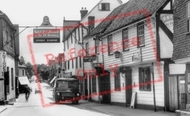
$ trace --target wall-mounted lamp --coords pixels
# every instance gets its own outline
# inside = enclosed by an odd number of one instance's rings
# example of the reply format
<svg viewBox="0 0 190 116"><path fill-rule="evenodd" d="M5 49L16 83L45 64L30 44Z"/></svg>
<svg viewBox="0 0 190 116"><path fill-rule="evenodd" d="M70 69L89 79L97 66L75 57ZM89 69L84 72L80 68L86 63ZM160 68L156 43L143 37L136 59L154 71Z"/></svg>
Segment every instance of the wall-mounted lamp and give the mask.
<svg viewBox="0 0 190 116"><path fill-rule="evenodd" d="M120 58L121 56L121 52L117 51L115 51L114 54L115 54L115 58Z"/></svg>

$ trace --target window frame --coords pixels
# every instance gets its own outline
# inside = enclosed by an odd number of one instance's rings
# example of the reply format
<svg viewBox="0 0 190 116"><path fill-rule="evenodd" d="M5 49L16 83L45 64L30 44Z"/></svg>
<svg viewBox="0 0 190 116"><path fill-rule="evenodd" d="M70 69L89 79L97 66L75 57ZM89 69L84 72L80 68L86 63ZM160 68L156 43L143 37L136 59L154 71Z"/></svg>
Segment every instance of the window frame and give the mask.
<svg viewBox="0 0 190 116"><path fill-rule="evenodd" d="M92 74L90 78L92 79L92 93L96 93L97 92L96 87L96 76L93 75Z"/></svg>
<svg viewBox="0 0 190 116"><path fill-rule="evenodd" d="M108 55L110 56L114 54L113 49L113 40L112 35L108 35L107 37L108 47Z"/></svg>
<svg viewBox="0 0 190 116"><path fill-rule="evenodd" d="M99 10L102 11L110 11L110 3L100 3L99 6ZM106 5L107 5L107 6L106 7Z"/></svg>
<svg viewBox="0 0 190 116"><path fill-rule="evenodd" d="M129 35L129 34L128 30L129 32L128 28L126 28L122 30L122 45L123 51L129 51L129 45L130 47L129 42L129 37L128 39ZM125 41L127 44L128 45L125 45ZM127 31L127 37L126 35L125 31L126 33ZM127 46L127 47L126 48L126 46Z"/></svg>
<svg viewBox="0 0 190 116"><path fill-rule="evenodd" d="M99 48L100 44L99 40L95 39L97 40L94 40L95 46L95 54L98 54L99 52Z"/></svg>
<svg viewBox="0 0 190 116"><path fill-rule="evenodd" d="M141 22L137 24L137 47L141 47L145 46L145 31L144 22ZM141 25L143 27L141 31ZM142 32L143 32L142 34L138 34ZM143 39L143 40L142 41L142 39Z"/></svg>
<svg viewBox="0 0 190 116"><path fill-rule="evenodd" d="M89 47L89 43L87 41L85 44L86 51L85 49L86 53L86 56L89 56L90 55L89 50L90 52Z"/></svg>
<svg viewBox="0 0 190 116"><path fill-rule="evenodd" d="M114 85L115 91L121 91L121 84L120 79L121 81L120 77L120 73L118 69L115 69L115 72L113 72L114 74Z"/></svg>
<svg viewBox="0 0 190 116"><path fill-rule="evenodd" d="M150 84L151 80L151 67L149 66L145 67L139 67L139 90L142 91L151 91L151 82ZM145 71L148 69L150 71L147 73L150 73L146 76L145 73ZM147 80L145 80L145 76L146 78L147 76Z"/></svg>

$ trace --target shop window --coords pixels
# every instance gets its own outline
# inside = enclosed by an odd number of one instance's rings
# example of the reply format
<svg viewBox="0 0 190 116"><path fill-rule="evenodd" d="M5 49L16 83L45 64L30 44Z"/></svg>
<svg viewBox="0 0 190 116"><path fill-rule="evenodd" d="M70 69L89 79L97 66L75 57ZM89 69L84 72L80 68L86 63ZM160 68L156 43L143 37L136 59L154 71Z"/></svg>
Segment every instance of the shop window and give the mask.
<svg viewBox="0 0 190 116"><path fill-rule="evenodd" d="M187 4L187 32L190 32L190 0Z"/></svg>
<svg viewBox="0 0 190 116"><path fill-rule="evenodd" d="M137 24L137 43L138 47L144 46L145 44L144 30L144 22Z"/></svg>
<svg viewBox="0 0 190 116"><path fill-rule="evenodd" d="M121 90L120 79L120 75L119 70L116 70L116 72L114 72L114 77L115 87L115 91L120 91Z"/></svg>
<svg viewBox="0 0 190 116"><path fill-rule="evenodd" d="M139 89L142 91L151 91L151 76L150 67L140 67L139 70Z"/></svg>
<svg viewBox="0 0 190 116"><path fill-rule="evenodd" d="M129 45L128 32L128 28L127 28L123 30L122 33L122 41L123 47L123 51L129 50Z"/></svg>
<svg viewBox="0 0 190 116"><path fill-rule="evenodd" d="M92 77L92 93L96 93L96 78L93 74ZM90 78L91 78L91 77L90 76Z"/></svg>
<svg viewBox="0 0 190 116"><path fill-rule="evenodd" d="M110 9L110 3L100 3L99 6L99 10L104 11L109 11Z"/></svg>

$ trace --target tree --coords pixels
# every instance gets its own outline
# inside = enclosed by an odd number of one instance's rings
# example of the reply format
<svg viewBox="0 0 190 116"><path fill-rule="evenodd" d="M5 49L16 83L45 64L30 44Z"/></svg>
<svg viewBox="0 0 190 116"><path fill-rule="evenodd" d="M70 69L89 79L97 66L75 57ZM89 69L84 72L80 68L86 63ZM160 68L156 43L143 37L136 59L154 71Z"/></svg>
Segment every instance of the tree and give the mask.
<svg viewBox="0 0 190 116"><path fill-rule="evenodd" d="M26 73L29 79L30 77L31 79L32 75L34 75L34 72L33 67L30 62L28 62L24 65L26 65Z"/></svg>

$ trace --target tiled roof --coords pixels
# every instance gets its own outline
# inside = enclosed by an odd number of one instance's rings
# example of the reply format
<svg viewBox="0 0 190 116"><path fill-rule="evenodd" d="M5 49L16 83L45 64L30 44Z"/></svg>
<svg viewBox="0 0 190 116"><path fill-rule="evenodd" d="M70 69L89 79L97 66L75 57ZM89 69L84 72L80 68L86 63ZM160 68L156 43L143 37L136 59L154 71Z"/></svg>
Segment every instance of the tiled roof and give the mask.
<svg viewBox="0 0 190 116"><path fill-rule="evenodd" d="M113 20L110 20L113 19L116 15L117 17L117 13L118 15L121 11L124 5L120 5L120 6L114 9L107 17L108 18L106 18L95 28L91 31L90 35L93 35L98 34L104 31L105 31L106 27L107 27L111 24ZM111 19L109 19L110 17Z"/></svg>
<svg viewBox="0 0 190 116"><path fill-rule="evenodd" d="M76 26L77 23L79 23L79 20L64 20L63 23L64 23L63 26L63 40L64 42L67 38L67 37L70 33L71 32L73 31Z"/></svg>
<svg viewBox="0 0 190 116"><path fill-rule="evenodd" d="M116 8L112 11L110 15L95 28L90 35L94 35L99 33L103 33L102 35L109 33L125 26L135 22L144 18L146 18L146 16L144 12L142 14L141 11L148 11L147 13L150 15L154 14L167 0L129 0L129 1L122 5Z"/></svg>

